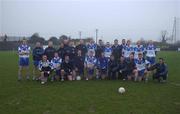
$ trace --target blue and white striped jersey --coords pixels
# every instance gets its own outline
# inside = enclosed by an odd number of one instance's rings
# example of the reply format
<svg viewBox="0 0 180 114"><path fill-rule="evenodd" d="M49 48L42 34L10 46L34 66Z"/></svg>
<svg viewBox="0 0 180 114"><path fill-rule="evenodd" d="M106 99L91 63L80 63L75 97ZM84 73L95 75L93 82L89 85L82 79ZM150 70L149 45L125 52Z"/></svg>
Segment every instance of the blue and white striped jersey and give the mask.
<svg viewBox="0 0 180 114"><path fill-rule="evenodd" d="M93 44L88 44L87 46L88 54L89 56L89 52L92 51L93 52L93 56L95 56L95 52L97 48L97 46L94 42Z"/></svg>
<svg viewBox="0 0 180 114"><path fill-rule="evenodd" d="M99 59L98 57L97 64L98 68L103 69L107 69L108 65L108 59L104 57L100 57Z"/></svg>
<svg viewBox="0 0 180 114"><path fill-rule="evenodd" d="M134 58L137 59L138 57L138 53L144 53L145 50L143 45L138 46L137 44L134 48Z"/></svg>
<svg viewBox="0 0 180 114"><path fill-rule="evenodd" d="M155 51L156 53L156 47L153 45L148 45L146 48L146 56L149 57L155 57L156 55Z"/></svg>
<svg viewBox="0 0 180 114"><path fill-rule="evenodd" d="M92 44L88 44L87 47L88 50L94 50L95 51L97 47L98 46L94 43Z"/></svg>
<svg viewBox="0 0 180 114"><path fill-rule="evenodd" d="M39 68L40 72L43 68L48 68L49 67L52 71L53 69L53 64L50 62L48 61L50 60L44 61L41 60L39 64Z"/></svg>
<svg viewBox="0 0 180 114"><path fill-rule="evenodd" d="M54 69L60 69L60 66L62 62L62 59L59 57L54 57L51 61L52 64Z"/></svg>
<svg viewBox="0 0 180 114"><path fill-rule="evenodd" d="M112 48L110 47L105 47L104 50L105 57L110 58L110 57L112 53Z"/></svg>
<svg viewBox="0 0 180 114"><path fill-rule="evenodd" d="M94 57L88 56L85 58L85 64L90 65L96 65L97 61L97 59L93 56Z"/></svg>
<svg viewBox="0 0 180 114"><path fill-rule="evenodd" d="M131 53L135 51L134 50L132 46L130 45L128 46L127 44L124 48L124 57L127 58L128 58Z"/></svg>
<svg viewBox="0 0 180 114"><path fill-rule="evenodd" d="M135 61L136 67L138 71L141 71L146 69L146 67L149 63L147 60L143 59L135 59Z"/></svg>
<svg viewBox="0 0 180 114"><path fill-rule="evenodd" d="M18 48L18 53L20 58L29 58L30 52L30 46L26 45L20 45Z"/></svg>

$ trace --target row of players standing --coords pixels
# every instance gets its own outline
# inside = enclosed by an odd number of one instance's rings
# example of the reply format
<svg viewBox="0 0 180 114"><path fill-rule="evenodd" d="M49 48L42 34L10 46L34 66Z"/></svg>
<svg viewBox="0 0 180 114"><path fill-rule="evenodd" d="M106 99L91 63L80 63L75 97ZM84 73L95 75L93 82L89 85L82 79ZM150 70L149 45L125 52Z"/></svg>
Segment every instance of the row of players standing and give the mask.
<svg viewBox="0 0 180 114"><path fill-rule="evenodd" d="M104 79L107 77L110 79L116 79L116 72L118 72L122 75L123 79L130 79L134 77L130 75L132 74L139 75L144 75L146 67L145 66L148 60L149 64L153 65L155 62L155 58L156 54L155 53L156 49L152 42L153 41L150 41L146 48L138 41L136 46L133 47L130 40L126 41L124 38L121 43L123 44L119 45L118 40L114 40L114 45L113 43L112 47L108 41L104 46L103 40L99 40L99 45L95 44L93 40L90 41L89 44L85 45L83 40L80 40L80 44L75 47L72 42L71 42L67 39L60 43L60 47L57 51L53 46L53 43L51 42L48 43L48 46L44 51L40 43L36 43L36 47L33 50L34 72L33 70L34 79L39 79L38 75L36 74L36 70L39 69L41 73L42 82L46 82L50 72L53 68L56 73L55 77L52 78L59 80L60 78L63 82L64 79L73 80L75 79L76 75L84 76L84 68L87 69L87 73L86 80L92 79L92 78L94 74L94 70L96 70L96 78L99 79L99 78ZM127 63L124 66L120 63L124 61ZM123 71L125 66L130 67L128 68L127 67L125 72ZM134 72L134 69L138 69L137 73ZM133 59L133 62L131 64L131 59ZM132 70L127 71L127 69L131 69ZM141 77L138 79L140 80L143 78ZM147 61L143 58L146 57ZM135 58L136 61L134 61Z"/></svg>

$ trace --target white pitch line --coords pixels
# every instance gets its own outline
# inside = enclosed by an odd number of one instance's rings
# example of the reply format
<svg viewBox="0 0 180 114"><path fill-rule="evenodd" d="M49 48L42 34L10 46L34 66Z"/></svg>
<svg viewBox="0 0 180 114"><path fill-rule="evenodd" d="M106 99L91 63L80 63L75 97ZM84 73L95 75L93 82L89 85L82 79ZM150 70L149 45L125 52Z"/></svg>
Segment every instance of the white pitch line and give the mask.
<svg viewBox="0 0 180 114"><path fill-rule="evenodd" d="M174 85L180 87L180 83L171 83L169 84Z"/></svg>

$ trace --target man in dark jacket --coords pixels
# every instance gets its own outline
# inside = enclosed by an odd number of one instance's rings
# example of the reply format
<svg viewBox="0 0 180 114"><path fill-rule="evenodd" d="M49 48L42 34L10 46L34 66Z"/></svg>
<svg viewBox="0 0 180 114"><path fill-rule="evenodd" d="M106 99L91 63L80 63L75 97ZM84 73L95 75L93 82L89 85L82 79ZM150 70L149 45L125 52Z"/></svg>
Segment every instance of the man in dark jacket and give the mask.
<svg viewBox="0 0 180 114"><path fill-rule="evenodd" d="M75 77L73 75L74 65L70 60L69 55L65 55L65 58L61 65L61 81L64 81L64 79L70 80L71 81L75 79Z"/></svg>
<svg viewBox="0 0 180 114"><path fill-rule="evenodd" d="M53 42L51 41L48 42L48 47L46 48L44 53L47 57L50 62L53 58L54 56L54 54L56 51L55 47L54 49L53 46Z"/></svg>
<svg viewBox="0 0 180 114"><path fill-rule="evenodd" d="M98 46L97 44L96 55L95 53L96 58L100 58L101 57L101 53L104 52L105 47L102 40L100 38L99 42Z"/></svg>
<svg viewBox="0 0 180 114"><path fill-rule="evenodd" d="M64 61L64 55L65 53L63 41L62 43L61 41L59 49L57 50L59 57L61 57Z"/></svg>
<svg viewBox="0 0 180 114"><path fill-rule="evenodd" d="M113 49L112 54L114 57L117 62L118 60L122 55L122 45L121 47L118 43L118 40L116 38L114 41L114 45L112 47L112 51Z"/></svg>
<svg viewBox="0 0 180 114"><path fill-rule="evenodd" d="M159 58L159 63L157 63L149 68L149 70L156 70L156 71L153 75L153 80L156 79L160 82L166 82L168 73L168 69L166 64L165 63L163 58Z"/></svg>
<svg viewBox="0 0 180 114"><path fill-rule="evenodd" d="M127 60L126 59L127 68L126 73L127 71L127 76L128 80L132 80L130 79L134 78L135 73L136 69L136 66L134 58L134 54L132 52Z"/></svg>
<svg viewBox="0 0 180 114"><path fill-rule="evenodd" d="M116 73L118 69L118 66L116 61L115 60L114 56L112 55L111 54L110 59L108 63L108 75L109 79L116 80Z"/></svg>
<svg viewBox="0 0 180 114"><path fill-rule="evenodd" d="M69 45L70 49L70 53L69 56L71 61L74 62L75 57L76 55L76 51L75 47L74 42L70 42Z"/></svg>
<svg viewBox="0 0 180 114"><path fill-rule="evenodd" d="M33 65L34 63L33 72L33 80L38 80L38 78L39 78L37 73L38 69L38 67L39 63L42 58L42 56L44 53L44 49L42 47L40 42L36 42L36 45L34 49L33 50L32 57L33 55Z"/></svg>
<svg viewBox="0 0 180 114"><path fill-rule="evenodd" d="M127 79L127 64L124 57L121 56L119 61L118 64L118 75L119 77L118 78L125 80Z"/></svg>
<svg viewBox="0 0 180 114"><path fill-rule="evenodd" d="M84 77L84 65L85 57L82 56L82 54L81 50L78 50L77 54L78 52L78 54L75 58L74 65L75 63L75 70L77 74L78 75L82 77L83 75Z"/></svg>
<svg viewBox="0 0 180 114"><path fill-rule="evenodd" d="M76 56L79 49L80 51L81 49L81 53L84 58L87 52L87 48L85 44L84 45L84 40L81 39L80 42L80 44L76 46Z"/></svg>

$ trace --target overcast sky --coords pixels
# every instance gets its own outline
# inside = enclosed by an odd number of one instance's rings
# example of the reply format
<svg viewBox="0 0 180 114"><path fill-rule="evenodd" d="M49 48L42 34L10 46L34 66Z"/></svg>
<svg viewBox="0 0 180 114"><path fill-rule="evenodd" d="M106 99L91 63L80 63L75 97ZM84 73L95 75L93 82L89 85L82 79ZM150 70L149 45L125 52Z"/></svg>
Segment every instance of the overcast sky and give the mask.
<svg viewBox="0 0 180 114"><path fill-rule="evenodd" d="M180 18L180 0L1 0L0 7L0 11L1 33L6 33L7 35L24 36L29 36L36 32L47 39L51 36L55 36L58 37L63 34L73 37L78 37L78 31L82 31L82 37L95 37L95 29L98 28L99 30L99 37L106 41L111 41L116 38L121 39L123 38L132 39L134 42L142 37L148 40L150 39L159 40L161 30L167 30L171 35L173 24L173 20L175 16Z"/></svg>

